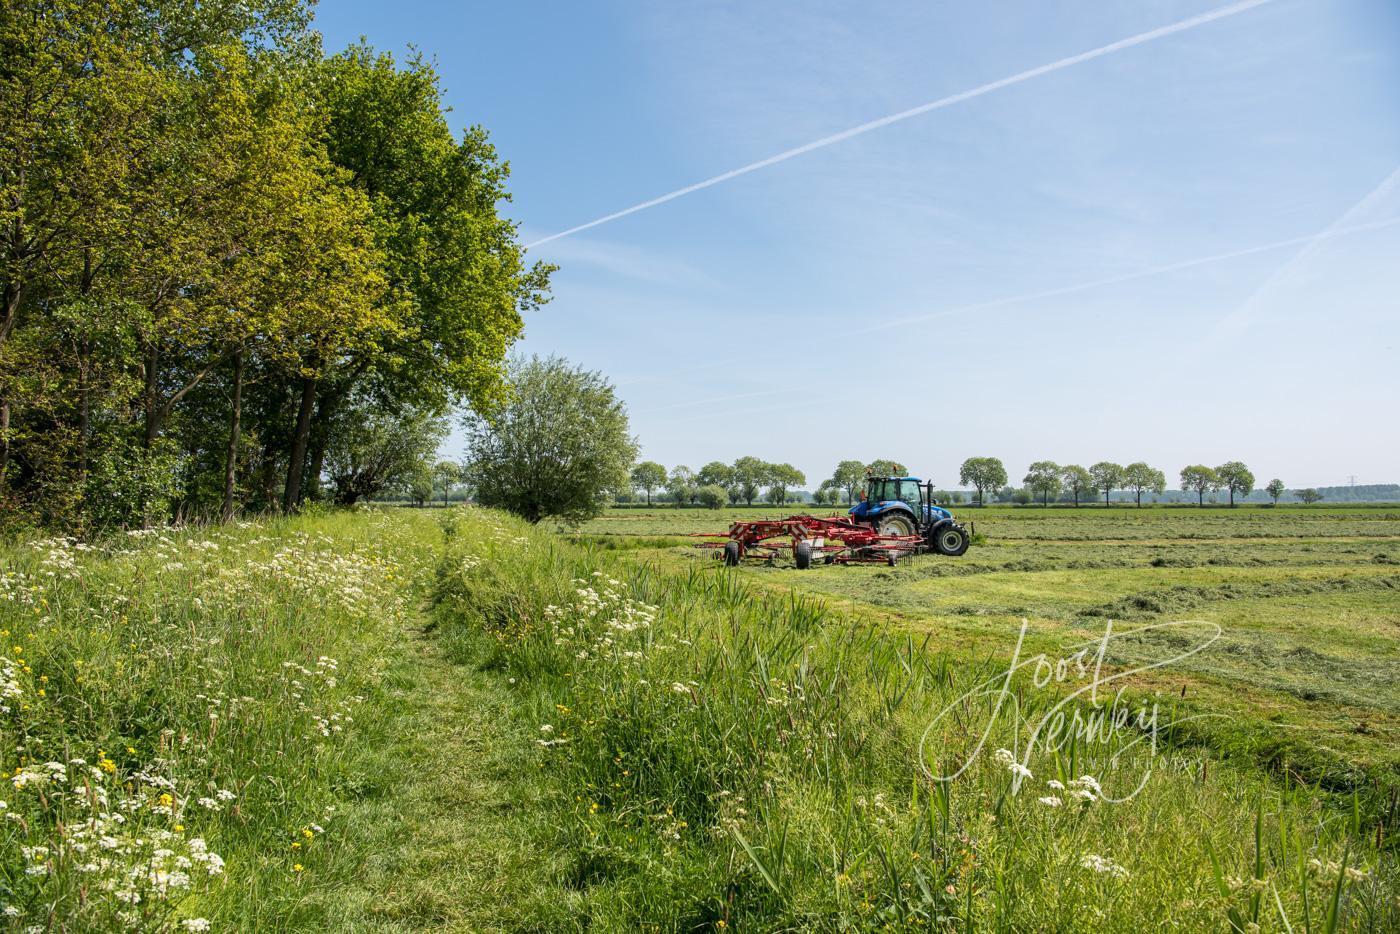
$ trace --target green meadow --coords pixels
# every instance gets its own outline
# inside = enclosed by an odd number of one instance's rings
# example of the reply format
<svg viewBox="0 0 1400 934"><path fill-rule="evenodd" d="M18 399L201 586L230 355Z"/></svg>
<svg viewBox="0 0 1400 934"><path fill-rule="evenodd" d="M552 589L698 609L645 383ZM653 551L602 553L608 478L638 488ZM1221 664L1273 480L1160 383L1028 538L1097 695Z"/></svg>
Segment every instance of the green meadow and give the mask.
<svg viewBox="0 0 1400 934"><path fill-rule="evenodd" d="M963 560L921 555L895 567L722 567L684 535L726 527L729 515L687 510L617 510L576 531L534 526L489 510L369 510L78 541L16 541L0 551L0 626L4 631L0 907L13 930L629 931L633 930L1390 931L1400 926L1395 847L1398 514L1382 510L1183 512L985 510L975 515L980 540ZM1033 666L1005 676L1022 625L1022 658L1059 659L1101 636L1113 620L1099 675L1130 716L1114 727L1033 739L1035 727L1096 712L1074 676L1042 678ZM1186 652L1219 626L1219 638L1169 665L1133 670ZM1195 628L1128 630L1191 619Z"/></svg>

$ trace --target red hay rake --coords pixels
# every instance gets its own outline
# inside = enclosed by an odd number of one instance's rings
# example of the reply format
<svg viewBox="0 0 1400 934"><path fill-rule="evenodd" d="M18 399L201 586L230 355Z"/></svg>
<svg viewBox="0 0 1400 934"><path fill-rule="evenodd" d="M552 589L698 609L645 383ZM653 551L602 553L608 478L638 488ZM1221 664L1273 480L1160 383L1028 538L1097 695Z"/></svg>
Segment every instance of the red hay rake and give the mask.
<svg viewBox="0 0 1400 934"><path fill-rule="evenodd" d="M724 539L696 544L700 548L723 549L722 556L726 564L736 565L745 560L761 560L771 565L780 555L790 552L797 567L805 569L818 560L826 564L883 563L894 566L898 559L918 553L924 546L924 540L920 535L898 536L881 535L871 526L857 524L839 516L825 517L798 515L780 519L733 522L728 533L692 533L693 537Z"/></svg>

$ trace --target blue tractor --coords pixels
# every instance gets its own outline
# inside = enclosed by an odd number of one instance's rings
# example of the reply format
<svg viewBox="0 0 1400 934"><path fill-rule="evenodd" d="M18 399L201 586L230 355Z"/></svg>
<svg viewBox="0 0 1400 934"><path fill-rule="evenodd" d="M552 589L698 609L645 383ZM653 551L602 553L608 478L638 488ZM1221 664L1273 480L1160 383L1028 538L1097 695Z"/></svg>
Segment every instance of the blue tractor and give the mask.
<svg viewBox="0 0 1400 934"><path fill-rule="evenodd" d="M926 547L940 554L959 557L966 552L972 539L970 530L956 521L948 510L934 502L932 483L924 483L913 477L872 477L867 478L867 485L861 501L849 510L853 521L873 528L882 536L921 536Z"/></svg>

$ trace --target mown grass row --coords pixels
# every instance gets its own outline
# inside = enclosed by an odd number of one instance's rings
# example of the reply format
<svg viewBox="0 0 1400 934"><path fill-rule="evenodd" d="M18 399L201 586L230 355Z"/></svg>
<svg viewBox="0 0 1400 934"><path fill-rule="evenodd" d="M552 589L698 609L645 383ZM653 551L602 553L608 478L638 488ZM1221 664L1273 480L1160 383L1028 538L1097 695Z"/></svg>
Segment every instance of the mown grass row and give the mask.
<svg viewBox="0 0 1400 934"><path fill-rule="evenodd" d="M381 684L387 657L425 590L441 538L434 524L375 514L343 514L220 528L156 531L87 544L58 539L7 546L0 556L0 762L7 779L0 790L0 923L22 931L207 930L300 930L334 926L335 908L316 897L357 872L364 856L346 851L342 809L369 782L364 755L395 728L394 706Z"/></svg>
<svg viewBox="0 0 1400 934"><path fill-rule="evenodd" d="M449 518L449 548L439 573L438 596L445 637L507 678L535 729L540 775L553 789L541 825L541 852L564 855L558 875L567 895L519 924L606 930L783 929L860 930L899 928L1046 930L1391 930L1400 925L1396 865L1384 828L1329 802L1318 790L1168 748L1151 755L1131 728L1027 754L1027 726L1050 716L1063 691L1039 689L1018 675L1003 694L975 690L999 677L999 665L980 665L851 620L812 597L763 593L716 563L676 570L624 562L490 513L463 510Z"/></svg>

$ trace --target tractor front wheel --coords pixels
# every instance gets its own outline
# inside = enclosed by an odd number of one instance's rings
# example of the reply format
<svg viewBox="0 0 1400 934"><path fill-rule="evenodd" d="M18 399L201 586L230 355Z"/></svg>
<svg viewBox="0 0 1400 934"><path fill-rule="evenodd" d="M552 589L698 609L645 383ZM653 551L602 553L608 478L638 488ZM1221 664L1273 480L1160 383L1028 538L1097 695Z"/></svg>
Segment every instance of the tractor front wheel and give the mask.
<svg viewBox="0 0 1400 934"><path fill-rule="evenodd" d="M800 541L795 544L794 549L794 559L797 570L805 570L811 568L813 553L813 547L811 541Z"/></svg>
<svg viewBox="0 0 1400 934"><path fill-rule="evenodd" d="M726 565L731 567L739 565L741 560L741 544L737 541L729 541L725 543L723 560Z"/></svg>
<svg viewBox="0 0 1400 934"><path fill-rule="evenodd" d="M947 556L960 556L966 552L970 543L966 531L955 526L949 526L940 530L935 534L934 541L935 550L940 554Z"/></svg>

